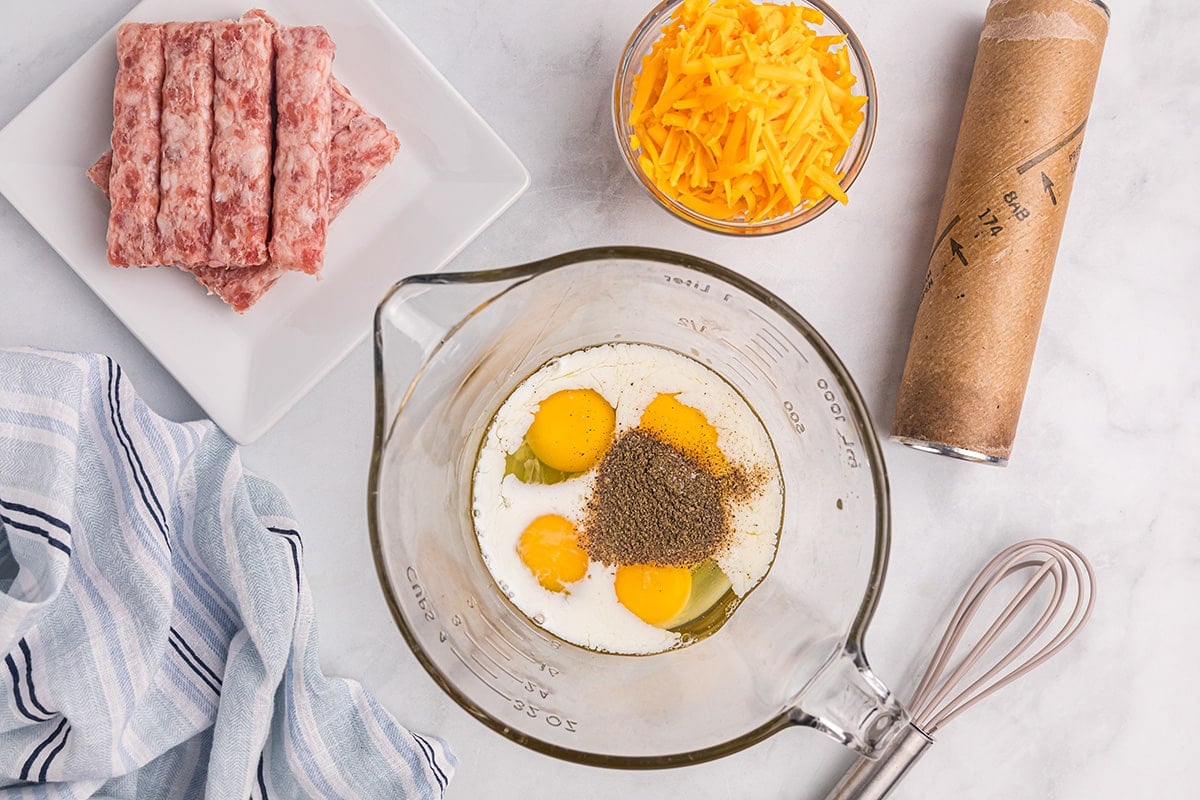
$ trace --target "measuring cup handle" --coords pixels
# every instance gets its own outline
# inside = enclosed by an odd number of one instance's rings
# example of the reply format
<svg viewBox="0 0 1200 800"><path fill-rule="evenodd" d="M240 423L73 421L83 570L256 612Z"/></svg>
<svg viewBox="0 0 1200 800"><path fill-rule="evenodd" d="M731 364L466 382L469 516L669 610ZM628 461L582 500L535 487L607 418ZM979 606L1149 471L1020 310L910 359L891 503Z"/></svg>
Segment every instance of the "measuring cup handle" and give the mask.
<svg viewBox="0 0 1200 800"><path fill-rule="evenodd" d="M448 343L455 331L478 307L525 276L515 270L497 270L488 272L431 274L412 276L394 285L377 307L374 320L374 355L377 421L382 422L392 418L423 365L442 347Z"/></svg>
<svg viewBox="0 0 1200 800"><path fill-rule="evenodd" d="M872 672L862 656L843 650L834 655L800 693L797 703L795 722L818 729L869 758L877 758L895 735L907 725L909 716L895 696Z"/></svg>

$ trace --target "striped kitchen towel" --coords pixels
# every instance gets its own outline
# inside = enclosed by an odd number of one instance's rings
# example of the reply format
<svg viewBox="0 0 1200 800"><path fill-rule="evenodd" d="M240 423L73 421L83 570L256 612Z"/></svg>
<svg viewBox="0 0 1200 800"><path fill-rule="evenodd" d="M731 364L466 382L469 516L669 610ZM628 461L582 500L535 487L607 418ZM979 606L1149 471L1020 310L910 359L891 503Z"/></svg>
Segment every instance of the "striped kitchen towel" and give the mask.
<svg viewBox="0 0 1200 800"><path fill-rule="evenodd" d="M106 356L0 349L0 655L0 798L346 798L428 798L441 796L456 762L440 740L407 731L357 682L326 677L320 672L311 598L304 576L301 534L279 489L243 471L237 449L211 422L176 424L157 416L138 398L120 367Z"/></svg>

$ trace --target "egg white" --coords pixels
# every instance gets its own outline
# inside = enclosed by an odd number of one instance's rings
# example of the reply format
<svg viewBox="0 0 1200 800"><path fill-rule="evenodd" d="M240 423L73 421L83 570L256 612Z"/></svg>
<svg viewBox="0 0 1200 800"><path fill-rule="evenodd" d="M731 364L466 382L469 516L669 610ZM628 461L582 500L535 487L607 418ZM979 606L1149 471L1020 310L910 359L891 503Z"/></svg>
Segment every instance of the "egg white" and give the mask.
<svg viewBox="0 0 1200 800"><path fill-rule="evenodd" d="M613 585L616 569L591 561L586 576L557 593L544 589L521 560L515 547L525 527L539 515L557 513L582 528L596 470L554 485L526 484L506 472L506 456L519 448L542 400L562 389L594 389L616 409L616 436L638 425L644 409L661 393L675 394L681 403L699 409L718 432L718 445L732 464L763 468L769 478L750 501L732 506L733 535L730 544L714 557L740 597L762 581L774 557L782 515L783 493L777 462L767 431L739 394L715 373L696 361L669 350L645 344L609 343L571 352L549 362L520 384L498 409L483 439L473 478L473 517L483 559L503 593L531 620L562 639L593 650L632 654L658 653L678 645L680 635L647 624L618 602Z"/></svg>

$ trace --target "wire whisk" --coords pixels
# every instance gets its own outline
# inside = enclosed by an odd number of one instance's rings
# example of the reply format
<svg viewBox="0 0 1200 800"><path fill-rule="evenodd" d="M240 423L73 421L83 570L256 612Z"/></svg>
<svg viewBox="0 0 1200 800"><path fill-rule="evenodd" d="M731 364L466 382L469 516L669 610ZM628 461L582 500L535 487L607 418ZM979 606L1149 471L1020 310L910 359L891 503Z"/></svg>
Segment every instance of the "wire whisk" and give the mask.
<svg viewBox="0 0 1200 800"><path fill-rule="evenodd" d="M1085 557L1073 546L1055 539L1037 538L1014 544L992 558L969 587L950 622L909 705L911 724L900 732L878 760L859 759L825 800L882 800L932 744L932 735L972 706L1046 661L1070 642L1091 616L1095 595L1095 573ZM1025 575L1025 582L978 640L956 661L954 657L986 600L1018 573ZM1048 588L1048 600L1025 634L998 657L991 655L997 644L1017 621L1030 619L1024 612L1036 598L1046 597ZM992 658L996 662L964 687L965 682Z"/></svg>

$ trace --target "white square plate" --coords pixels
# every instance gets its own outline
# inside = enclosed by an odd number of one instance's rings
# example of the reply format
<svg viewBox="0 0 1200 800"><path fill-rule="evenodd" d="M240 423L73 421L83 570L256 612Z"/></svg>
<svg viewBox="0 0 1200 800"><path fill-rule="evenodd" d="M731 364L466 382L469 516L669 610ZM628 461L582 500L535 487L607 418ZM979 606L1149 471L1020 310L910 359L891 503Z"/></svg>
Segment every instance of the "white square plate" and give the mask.
<svg viewBox="0 0 1200 800"><path fill-rule="evenodd" d="M284 25L325 25L338 48L333 72L367 108L396 131L402 146L397 157L331 224L322 281L298 273L287 274L245 315L237 315L183 272L173 269L117 269L106 263L107 200L88 180L84 171L108 148L112 122L112 89L116 70L115 27L0 132L0 190L233 440L246 444L261 436L369 332L375 305L394 282L408 275L438 270L516 200L529 184L529 174L513 153L371 0L272 0L263 6ZM256 3L219 0L144 0L125 19L137 21L202 20L237 16Z"/></svg>

